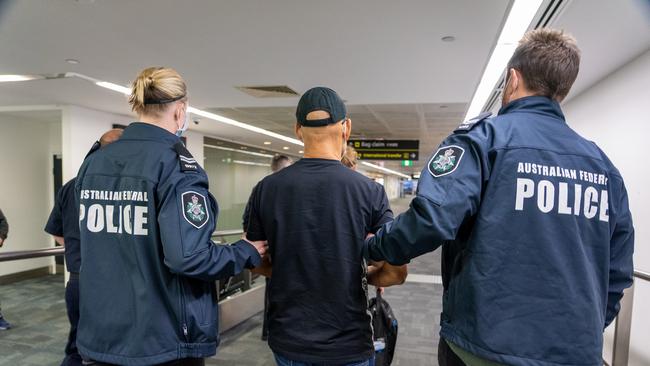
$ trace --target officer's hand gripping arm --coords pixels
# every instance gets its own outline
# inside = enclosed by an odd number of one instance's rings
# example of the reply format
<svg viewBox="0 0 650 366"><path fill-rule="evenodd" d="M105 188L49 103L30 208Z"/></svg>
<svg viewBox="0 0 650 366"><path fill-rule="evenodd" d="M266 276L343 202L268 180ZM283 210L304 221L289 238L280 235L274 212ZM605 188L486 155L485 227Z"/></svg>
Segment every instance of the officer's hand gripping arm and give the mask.
<svg viewBox="0 0 650 366"><path fill-rule="evenodd" d="M377 261L385 260L394 265L401 265L407 263L413 258L436 249L446 241L454 240L460 227L466 219L476 214L479 207L482 187L486 166L477 145L464 135L451 135L429 161L429 166L440 156L444 156L446 150L452 147L457 149L447 155L455 158L455 166L435 177L431 171L432 167L425 167L421 174L417 195L412 201L408 210L399 216L392 222L384 225L373 237L366 240L366 258Z"/></svg>

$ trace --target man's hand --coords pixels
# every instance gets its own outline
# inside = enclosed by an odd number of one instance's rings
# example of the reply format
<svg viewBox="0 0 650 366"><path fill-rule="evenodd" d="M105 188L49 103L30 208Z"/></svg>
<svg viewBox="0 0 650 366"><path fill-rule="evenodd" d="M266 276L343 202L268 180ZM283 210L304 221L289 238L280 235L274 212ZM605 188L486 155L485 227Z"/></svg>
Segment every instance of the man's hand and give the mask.
<svg viewBox="0 0 650 366"><path fill-rule="evenodd" d="M268 242L266 241L253 241L249 240L246 236L246 232L242 237L243 240L247 241L247 242L255 247L261 257L264 258L266 255L268 247Z"/></svg>
<svg viewBox="0 0 650 366"><path fill-rule="evenodd" d="M259 274L268 278L272 277L272 264L270 256L266 255L268 256L263 257L263 259L262 264L258 267L251 269L251 272L254 273Z"/></svg>

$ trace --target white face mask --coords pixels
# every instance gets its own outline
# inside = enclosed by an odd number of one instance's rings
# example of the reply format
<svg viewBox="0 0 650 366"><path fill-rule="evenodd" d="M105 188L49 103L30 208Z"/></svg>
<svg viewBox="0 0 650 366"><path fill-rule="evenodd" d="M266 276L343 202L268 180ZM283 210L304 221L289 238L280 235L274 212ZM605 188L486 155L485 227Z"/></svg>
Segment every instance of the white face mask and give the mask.
<svg viewBox="0 0 650 366"><path fill-rule="evenodd" d="M176 134L179 138L189 127L189 114L186 109L184 113L185 114L183 126L179 129L176 132Z"/></svg>

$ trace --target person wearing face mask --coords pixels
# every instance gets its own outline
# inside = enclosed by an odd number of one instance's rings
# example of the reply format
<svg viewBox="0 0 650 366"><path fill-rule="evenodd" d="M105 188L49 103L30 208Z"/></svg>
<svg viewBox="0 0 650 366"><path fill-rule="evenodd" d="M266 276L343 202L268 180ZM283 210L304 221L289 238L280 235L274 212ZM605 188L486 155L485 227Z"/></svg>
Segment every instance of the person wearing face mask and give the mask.
<svg viewBox="0 0 650 366"><path fill-rule="evenodd" d="M559 30L539 29L528 32L520 42L508 64L502 107L494 119L485 114L460 125L440 146L422 172L417 193L408 210L366 242L366 258L400 264L442 246L443 307L438 358L441 365L602 365L603 331L616 316L624 289L632 285L634 230L623 178L602 150L569 128L559 104L567 95L578 74L580 55L575 39Z"/></svg>
<svg viewBox="0 0 650 366"><path fill-rule="evenodd" d="M130 103L139 120L127 126L119 140L94 152L84 162L79 172L75 189L79 199L81 256L83 260L80 270L80 316L76 346L87 365L204 365L204 358L215 354L218 341L218 321L215 280L236 275L245 269L259 265L266 248L265 242L250 242L244 239L230 246L215 245L210 238L216 227L218 210L217 203L209 193L207 175L183 145L179 137L188 127L188 101L185 83L176 70L153 66L142 71L133 83Z"/></svg>
<svg viewBox="0 0 650 366"><path fill-rule="evenodd" d="M341 162L351 130L352 122L347 116L344 103L334 90L318 86L305 92L298 104L296 134L304 143L304 158L282 170L266 177L254 188L249 201L250 208L247 235L250 240L269 240L269 257L259 272L269 277L269 327L268 342L278 365L352 365L365 366L374 364L371 318L368 312L368 283L379 286L386 286L402 283L407 275L405 266L386 275L386 266L369 275L367 263L362 256L364 238L385 223L391 221L393 216L383 187L364 176L345 167Z"/></svg>

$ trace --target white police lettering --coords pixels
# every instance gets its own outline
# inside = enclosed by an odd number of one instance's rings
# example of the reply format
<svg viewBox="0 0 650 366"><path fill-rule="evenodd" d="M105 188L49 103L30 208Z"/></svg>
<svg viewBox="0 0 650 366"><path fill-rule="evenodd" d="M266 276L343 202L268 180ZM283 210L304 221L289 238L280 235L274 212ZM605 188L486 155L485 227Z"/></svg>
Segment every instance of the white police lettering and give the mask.
<svg viewBox="0 0 650 366"><path fill-rule="evenodd" d="M603 222L609 222L608 192L607 187L608 179L605 174L561 167L532 163L520 162L517 166L517 173L527 177L516 177L515 211L524 211L527 200L535 199L537 209L541 212L547 214L556 213L562 215L570 215L581 216L587 219L597 219ZM533 176L555 177L557 179L543 179L535 180ZM592 184L585 187L578 182L586 182ZM594 186L602 186L601 190Z"/></svg>
<svg viewBox="0 0 650 366"><path fill-rule="evenodd" d="M103 232L111 234L126 234L142 236L148 235L148 208L146 204L148 201L148 196L147 192L135 191L114 191L92 190L82 190L80 196L82 203L80 205L80 216L79 218L82 229L85 226L90 232L97 233ZM98 201L109 201L107 202L96 202Z"/></svg>

